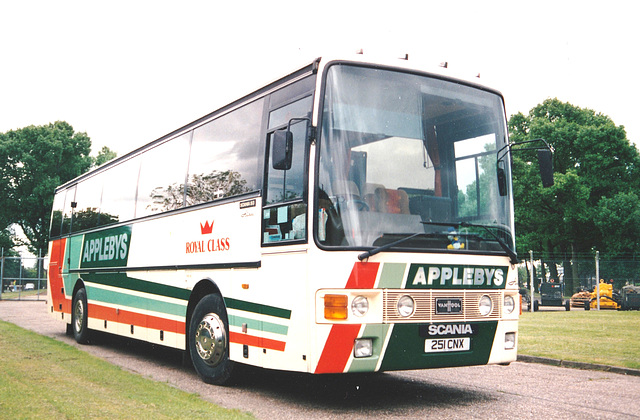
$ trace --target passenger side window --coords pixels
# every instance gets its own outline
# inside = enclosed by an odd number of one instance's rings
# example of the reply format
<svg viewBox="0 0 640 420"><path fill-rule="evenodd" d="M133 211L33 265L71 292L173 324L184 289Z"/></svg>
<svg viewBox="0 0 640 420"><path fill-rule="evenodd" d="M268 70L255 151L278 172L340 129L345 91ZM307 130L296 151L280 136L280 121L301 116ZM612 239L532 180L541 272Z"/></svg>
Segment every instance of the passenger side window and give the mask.
<svg viewBox="0 0 640 420"><path fill-rule="evenodd" d="M208 202L217 199L239 195L259 189L259 155L261 124L263 116L264 99L260 99L213 120L195 129L192 142L186 196L186 206Z"/></svg>
<svg viewBox="0 0 640 420"><path fill-rule="evenodd" d="M135 200L140 161L139 157L135 157L109 169L108 181L104 184L102 196L102 201L100 213L99 225L107 225L128 220L133 219L135 214Z"/></svg>
<svg viewBox="0 0 640 420"><path fill-rule="evenodd" d="M66 192L62 216L62 223L61 234L68 234L71 232L72 216L74 210L72 207L75 202L76 186L74 186L66 191Z"/></svg>
<svg viewBox="0 0 640 420"><path fill-rule="evenodd" d="M99 225L102 190L103 189L102 182L103 176L99 175L86 179L78 184L75 201L77 202L72 228L73 232L94 228Z"/></svg>
<svg viewBox="0 0 640 420"><path fill-rule="evenodd" d="M63 216L64 207L66 192L68 191L64 190L55 194L53 204L53 208L51 220L50 231L50 237L55 237L61 235L61 228Z"/></svg>
<svg viewBox="0 0 640 420"><path fill-rule="evenodd" d="M184 207L184 186L188 160L190 133L186 133L148 151L143 155L138 186L136 210L136 217L139 217Z"/></svg>

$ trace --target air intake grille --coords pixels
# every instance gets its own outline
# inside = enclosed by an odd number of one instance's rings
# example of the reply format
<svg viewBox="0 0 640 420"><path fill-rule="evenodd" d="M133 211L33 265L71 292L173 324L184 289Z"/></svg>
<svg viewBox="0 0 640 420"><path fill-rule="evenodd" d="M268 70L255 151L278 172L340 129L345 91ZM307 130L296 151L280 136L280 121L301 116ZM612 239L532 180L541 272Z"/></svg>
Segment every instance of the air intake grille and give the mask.
<svg viewBox="0 0 640 420"><path fill-rule="evenodd" d="M503 291L466 291L422 290L407 289L403 290L384 290L384 304L383 323L445 322L499 319L502 312ZM436 314L436 299L462 299L462 309L461 313ZM412 315L408 317L402 317L397 310L398 299L406 295L410 296L415 301L415 309ZM491 299L493 304L491 313L486 316L482 316L479 311L478 305L480 298L484 295L488 295Z"/></svg>

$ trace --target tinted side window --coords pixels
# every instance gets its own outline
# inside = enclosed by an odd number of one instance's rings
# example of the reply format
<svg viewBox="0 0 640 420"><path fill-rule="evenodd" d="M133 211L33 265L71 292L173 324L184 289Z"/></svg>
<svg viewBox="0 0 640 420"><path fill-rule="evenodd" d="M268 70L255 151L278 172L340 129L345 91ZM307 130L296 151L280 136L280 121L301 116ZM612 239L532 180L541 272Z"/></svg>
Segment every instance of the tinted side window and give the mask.
<svg viewBox="0 0 640 420"><path fill-rule="evenodd" d="M99 175L86 179L79 183L77 187L76 198L77 206L74 211L73 232L96 227L99 223L102 189L102 181L103 177L100 173Z"/></svg>
<svg viewBox="0 0 640 420"><path fill-rule="evenodd" d="M66 234L70 233L72 220L72 214L73 210L72 205L75 201L76 186L73 186L66 191L65 199L64 204L64 210L62 214L62 223L61 234Z"/></svg>
<svg viewBox="0 0 640 420"><path fill-rule="evenodd" d="M183 207L184 203L184 185L187 168L191 133L187 133L180 136L147 151L142 158L138 187L136 210L136 218L151 214Z"/></svg>
<svg viewBox="0 0 640 420"><path fill-rule="evenodd" d="M133 158L109 169L105 174L109 178L105 182L103 190L101 212L99 224L104 225L132 219L135 212L135 197L139 167L139 158Z"/></svg>
<svg viewBox="0 0 640 420"><path fill-rule="evenodd" d="M312 96L308 96L304 98L279 108L270 112L268 128L271 129L279 126L288 124L290 119L296 117L305 117L310 111L312 107Z"/></svg>
<svg viewBox="0 0 640 420"><path fill-rule="evenodd" d="M190 157L186 204L191 205L207 202L212 200L241 194L259 189L260 183L261 146L261 126L263 113L264 99L260 99L209 122L194 130Z"/></svg>
<svg viewBox="0 0 640 420"><path fill-rule="evenodd" d="M61 235L61 230L65 200L66 190L57 193L54 198L52 215L50 229L50 237L55 237Z"/></svg>

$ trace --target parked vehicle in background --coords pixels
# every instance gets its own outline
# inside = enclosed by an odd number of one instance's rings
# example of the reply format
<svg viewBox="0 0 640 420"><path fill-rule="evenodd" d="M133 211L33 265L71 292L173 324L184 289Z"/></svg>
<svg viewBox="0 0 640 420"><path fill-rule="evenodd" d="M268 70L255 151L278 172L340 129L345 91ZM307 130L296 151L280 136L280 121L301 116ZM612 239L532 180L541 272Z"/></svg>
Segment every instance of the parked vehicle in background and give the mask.
<svg viewBox="0 0 640 420"><path fill-rule="evenodd" d="M640 286L627 285L622 288L621 293L621 310L640 310Z"/></svg>
<svg viewBox="0 0 640 420"><path fill-rule="evenodd" d="M537 311L540 306L555 306L564 307L568 312L571 307L570 299L565 300L563 299L564 289L564 284L550 279L550 281L544 282L540 285L540 292L541 296L540 301L534 299L534 311Z"/></svg>

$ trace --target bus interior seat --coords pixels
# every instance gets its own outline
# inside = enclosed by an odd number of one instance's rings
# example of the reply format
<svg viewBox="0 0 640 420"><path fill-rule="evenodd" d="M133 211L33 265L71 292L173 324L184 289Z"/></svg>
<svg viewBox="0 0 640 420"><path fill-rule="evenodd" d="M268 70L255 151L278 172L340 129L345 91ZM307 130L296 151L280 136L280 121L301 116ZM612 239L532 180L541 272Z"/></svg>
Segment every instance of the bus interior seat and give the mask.
<svg viewBox="0 0 640 420"><path fill-rule="evenodd" d="M399 189L395 190L386 188L380 184L366 183L364 190L364 200L369 206L370 211L398 214L409 214L409 198L406 191Z"/></svg>
<svg viewBox="0 0 640 420"><path fill-rule="evenodd" d="M409 201L409 207L411 214L419 214L424 221L430 221L443 222L450 221L452 216L452 200L447 197L438 197L431 195L419 195L417 196L412 196Z"/></svg>
<svg viewBox="0 0 640 420"><path fill-rule="evenodd" d="M408 195L405 191L397 189L397 190L387 189L384 191L386 198L384 201L385 206L385 210L387 213L402 214L409 214L409 200Z"/></svg>
<svg viewBox="0 0 640 420"><path fill-rule="evenodd" d="M378 203L379 200L377 199L376 192L378 190L385 190L385 188L382 184L370 183L366 183L363 189L363 198L369 207L370 211L378 212L382 211L381 208L381 204Z"/></svg>

